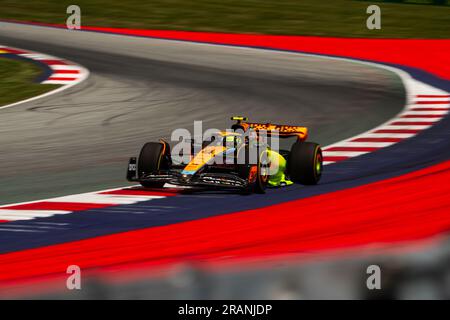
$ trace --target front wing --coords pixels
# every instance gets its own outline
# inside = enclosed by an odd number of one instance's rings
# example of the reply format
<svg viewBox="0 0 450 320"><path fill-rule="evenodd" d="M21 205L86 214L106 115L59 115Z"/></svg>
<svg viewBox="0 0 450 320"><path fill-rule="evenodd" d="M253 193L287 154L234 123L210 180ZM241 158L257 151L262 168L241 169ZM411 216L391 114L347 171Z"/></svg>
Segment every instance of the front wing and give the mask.
<svg viewBox="0 0 450 320"><path fill-rule="evenodd" d="M162 170L158 172L143 175L142 177L138 177L137 168L137 159L133 156L129 161L127 172L127 180L131 182L163 182L179 186L208 188L219 189L244 189L248 187L248 181L239 177L235 174L227 173L204 172L193 175L185 175L181 173L182 167L170 169L171 170Z"/></svg>

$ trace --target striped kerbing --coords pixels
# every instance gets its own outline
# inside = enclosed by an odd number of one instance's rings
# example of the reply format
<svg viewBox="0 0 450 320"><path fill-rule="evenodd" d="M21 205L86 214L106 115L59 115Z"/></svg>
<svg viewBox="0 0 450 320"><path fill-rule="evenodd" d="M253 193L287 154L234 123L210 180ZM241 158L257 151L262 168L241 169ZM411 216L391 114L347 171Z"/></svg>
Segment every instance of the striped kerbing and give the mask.
<svg viewBox="0 0 450 320"><path fill-rule="evenodd" d="M68 214L74 212L120 205L130 204L173 196L179 191L175 189L166 189L163 191L154 191L144 190L138 187L132 187L130 188L120 188L103 191L79 194L60 197L37 201L29 202L0 206L0 222L4 222L24 220L31 220L37 218Z"/></svg>
<svg viewBox="0 0 450 320"><path fill-rule="evenodd" d="M32 60L45 65L53 72L45 79L40 82L43 84L49 84L66 85L78 83L85 79L89 74L87 70L81 66L69 61L56 57L44 54L33 52L26 50L3 46L0 46L2 53L16 55L20 57Z"/></svg>
<svg viewBox="0 0 450 320"><path fill-rule="evenodd" d="M427 89L419 92L412 90L414 94L408 99L410 100L402 112L388 122L370 131L356 137L353 137L324 148L324 164L329 164L345 160L381 149L392 145L414 136L438 122L448 114L450 109L450 96L443 91L432 87L416 86L412 86L413 90L415 88Z"/></svg>

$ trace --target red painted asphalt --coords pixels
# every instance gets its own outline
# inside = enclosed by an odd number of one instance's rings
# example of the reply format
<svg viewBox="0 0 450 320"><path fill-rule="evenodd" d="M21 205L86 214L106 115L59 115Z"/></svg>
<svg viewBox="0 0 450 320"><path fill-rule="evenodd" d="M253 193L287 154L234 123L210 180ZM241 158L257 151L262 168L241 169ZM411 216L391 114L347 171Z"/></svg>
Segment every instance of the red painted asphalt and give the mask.
<svg viewBox="0 0 450 320"><path fill-rule="evenodd" d="M362 247L366 245L402 243L426 238L450 230L449 200L450 186L447 182L450 178L450 160L438 165L391 179L341 191L252 210L159 227L150 228L6 254L0 256L0 283L63 274L69 264L77 264L84 270L126 266L142 263L148 263L155 266L166 266L173 263L191 261L208 264L213 263L234 262L245 259L304 254L311 255L342 249Z"/></svg>
<svg viewBox="0 0 450 320"><path fill-rule="evenodd" d="M304 36L265 35L259 34L241 34L201 32L132 29L82 26L83 30L138 36L211 43L269 48L330 55L396 64L422 69L445 79L450 79L450 64L442 62L448 61L448 54L450 50L450 39L376 39L354 38L343 38ZM60 27L66 27L59 25L52 25ZM448 97L446 94L441 96Z"/></svg>

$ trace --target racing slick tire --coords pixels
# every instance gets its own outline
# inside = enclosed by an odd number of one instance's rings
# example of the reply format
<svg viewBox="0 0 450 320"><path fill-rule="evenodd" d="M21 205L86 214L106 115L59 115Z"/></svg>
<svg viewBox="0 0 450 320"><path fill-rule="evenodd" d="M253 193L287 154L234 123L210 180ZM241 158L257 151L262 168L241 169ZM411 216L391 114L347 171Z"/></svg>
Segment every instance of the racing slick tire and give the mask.
<svg viewBox="0 0 450 320"><path fill-rule="evenodd" d="M248 194L255 193L264 194L268 183L269 178L268 171L268 164L267 153L265 149L261 150L256 150L256 148L249 148L248 145L245 149L245 160L243 160L241 151L238 155L238 159L239 159L245 163L239 162L238 167L238 172L241 177L245 179L249 182L248 186L242 190L242 194L246 195ZM249 156L252 151L258 152L257 163L250 163Z"/></svg>
<svg viewBox="0 0 450 320"><path fill-rule="evenodd" d="M287 172L290 178L293 182L305 185L313 185L317 184L321 177L323 168L322 151L319 144L311 142L297 142L292 146L287 165Z"/></svg>
<svg viewBox="0 0 450 320"><path fill-rule="evenodd" d="M170 165L167 155L168 155L168 147L165 143L159 142L147 142L142 148L138 160L138 167L137 165L139 179L144 176L144 174L154 173L161 169L168 169ZM160 188L164 186L165 182L158 182L140 181L140 184L145 187L149 187Z"/></svg>

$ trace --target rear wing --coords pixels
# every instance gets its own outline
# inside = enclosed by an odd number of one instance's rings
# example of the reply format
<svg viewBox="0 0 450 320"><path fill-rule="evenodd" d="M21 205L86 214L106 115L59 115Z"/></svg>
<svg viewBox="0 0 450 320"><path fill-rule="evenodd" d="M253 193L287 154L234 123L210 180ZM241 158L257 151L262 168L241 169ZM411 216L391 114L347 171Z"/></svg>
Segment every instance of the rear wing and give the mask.
<svg viewBox="0 0 450 320"><path fill-rule="evenodd" d="M299 140L303 141L307 139L308 133L308 128L302 126L282 125L267 123L259 123L247 122L248 118L244 117L233 117L230 119L238 121L236 124L232 126L232 129L242 128L245 131L252 129L256 131L267 131L267 135L270 136L276 135L280 137L288 137L297 136Z"/></svg>

